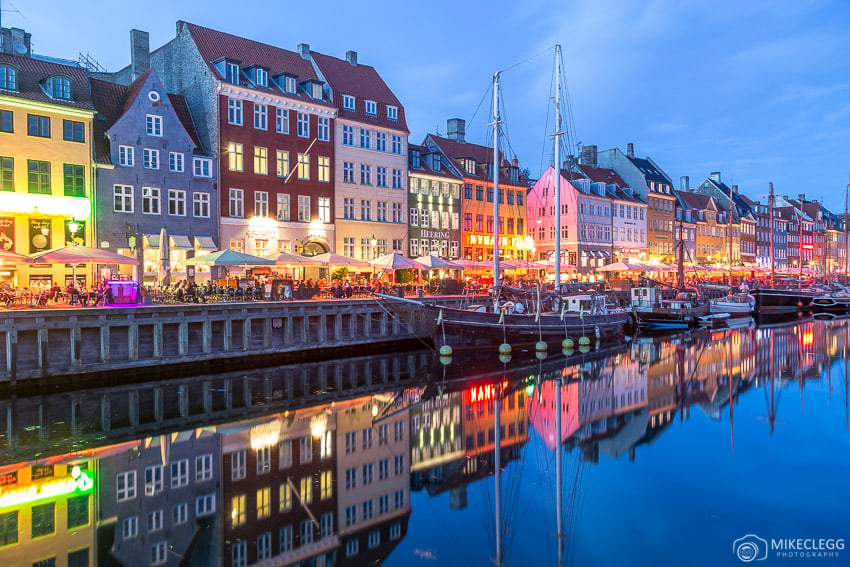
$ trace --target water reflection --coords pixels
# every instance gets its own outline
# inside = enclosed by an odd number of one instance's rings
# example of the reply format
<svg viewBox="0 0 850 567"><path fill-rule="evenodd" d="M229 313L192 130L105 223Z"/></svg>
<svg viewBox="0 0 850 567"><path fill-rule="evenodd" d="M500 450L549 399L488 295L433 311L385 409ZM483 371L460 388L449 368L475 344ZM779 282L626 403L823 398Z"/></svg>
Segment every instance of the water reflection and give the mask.
<svg viewBox="0 0 850 567"><path fill-rule="evenodd" d="M750 440L780 437L785 412L805 412L806 388L825 392L831 409L816 420L817 427L842 432L843 447L847 449L848 321L808 321L795 325L638 338L629 343L568 358L516 356L505 365L492 356L458 356L446 366L426 351L156 382L134 386L2 400L7 424L0 437L0 563L8 564L81 565L312 565L410 564L430 559L445 564L527 564L532 560L546 564L605 563L594 549L601 525L581 523L586 499L603 498L588 485L589 471L597 466L614 488L632 473L609 464L639 461L668 430L673 444L687 430L671 426L696 420L694 410L710 424L679 444L680 450L696 459L704 452L725 460L735 453L735 429ZM618 502L627 514L639 515L640 503ZM729 559L725 539L717 552L721 564ZM645 562L674 560L658 550ZM729 440L717 446L718 432L728 430ZM799 392L799 406L782 399ZM809 427L795 419L794 426L809 435Z"/></svg>

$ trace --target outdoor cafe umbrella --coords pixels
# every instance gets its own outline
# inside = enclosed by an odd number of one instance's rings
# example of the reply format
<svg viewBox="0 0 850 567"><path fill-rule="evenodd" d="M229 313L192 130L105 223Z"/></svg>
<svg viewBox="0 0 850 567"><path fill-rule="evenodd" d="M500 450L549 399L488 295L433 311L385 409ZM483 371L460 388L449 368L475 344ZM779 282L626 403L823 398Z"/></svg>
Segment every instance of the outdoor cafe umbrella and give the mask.
<svg viewBox="0 0 850 567"><path fill-rule="evenodd" d="M463 269L463 266L458 263L440 258L439 256L431 255L426 255L415 258L416 261L424 265L430 270L441 269Z"/></svg>
<svg viewBox="0 0 850 567"><path fill-rule="evenodd" d="M196 257L187 260L185 264L190 265L219 266L252 266L275 265L274 260L227 249Z"/></svg>
<svg viewBox="0 0 850 567"><path fill-rule="evenodd" d="M468 270L490 270L494 269L493 262L489 260L472 260L461 258L453 262L461 266L461 269Z"/></svg>
<svg viewBox="0 0 850 567"><path fill-rule="evenodd" d="M369 267L372 265L367 261L353 258L329 252L327 253L321 254L311 257L315 260L319 261L323 265L327 267Z"/></svg>
<svg viewBox="0 0 850 567"><path fill-rule="evenodd" d="M636 263L630 263L622 261L621 261L601 266L595 268L595 271L608 272L638 272L647 271L651 269L650 267L644 264Z"/></svg>
<svg viewBox="0 0 850 567"><path fill-rule="evenodd" d="M406 257L400 254L394 252L382 256L369 262L373 267L384 270L416 269L421 270L428 269L428 266L423 263Z"/></svg>
<svg viewBox="0 0 850 567"><path fill-rule="evenodd" d="M282 251L266 257L268 259L272 260L276 265L289 266L317 266L323 264L312 257L307 257Z"/></svg>
<svg viewBox="0 0 850 567"><path fill-rule="evenodd" d="M11 251L0 248L0 263L6 262L15 264L32 263L32 259L28 256Z"/></svg>
<svg viewBox="0 0 850 567"><path fill-rule="evenodd" d="M170 282L170 243L166 228L162 227L160 232L159 251L159 260L160 264L159 271L159 285L168 285Z"/></svg>
<svg viewBox="0 0 850 567"><path fill-rule="evenodd" d="M113 264L137 264L137 259L106 250L76 245L69 245L35 254L29 257L33 263L72 264L72 276L76 286L76 265L90 263Z"/></svg>

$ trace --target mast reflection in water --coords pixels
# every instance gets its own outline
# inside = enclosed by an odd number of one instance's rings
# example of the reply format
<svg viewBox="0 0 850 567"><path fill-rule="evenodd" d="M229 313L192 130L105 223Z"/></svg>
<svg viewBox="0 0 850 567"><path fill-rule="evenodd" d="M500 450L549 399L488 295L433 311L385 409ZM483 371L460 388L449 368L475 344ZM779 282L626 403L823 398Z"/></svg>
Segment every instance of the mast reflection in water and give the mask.
<svg viewBox="0 0 850 567"><path fill-rule="evenodd" d="M3 399L7 425L0 439L0 564L64 565L437 565L717 565L736 564L732 542L749 533L765 538L850 538L848 384L848 321L807 321L794 325L640 338L609 350L540 359L517 356L503 364L490 352L441 364L428 352L405 353L24 398ZM843 550L824 561L848 562Z"/></svg>

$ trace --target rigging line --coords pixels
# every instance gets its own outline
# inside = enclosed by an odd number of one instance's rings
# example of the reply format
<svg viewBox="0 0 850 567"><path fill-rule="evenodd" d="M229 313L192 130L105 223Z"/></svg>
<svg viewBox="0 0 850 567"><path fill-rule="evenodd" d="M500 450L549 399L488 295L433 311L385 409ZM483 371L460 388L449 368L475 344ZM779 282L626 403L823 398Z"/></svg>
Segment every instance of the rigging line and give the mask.
<svg viewBox="0 0 850 567"><path fill-rule="evenodd" d="M503 73L513 69L530 61L544 54L556 46L552 45L533 55L497 72Z"/></svg>
<svg viewBox="0 0 850 567"><path fill-rule="evenodd" d="M472 115L468 121L466 126L471 126L481 107L488 98L490 92L492 87L492 80L490 80L486 89L481 99L475 109Z"/></svg>

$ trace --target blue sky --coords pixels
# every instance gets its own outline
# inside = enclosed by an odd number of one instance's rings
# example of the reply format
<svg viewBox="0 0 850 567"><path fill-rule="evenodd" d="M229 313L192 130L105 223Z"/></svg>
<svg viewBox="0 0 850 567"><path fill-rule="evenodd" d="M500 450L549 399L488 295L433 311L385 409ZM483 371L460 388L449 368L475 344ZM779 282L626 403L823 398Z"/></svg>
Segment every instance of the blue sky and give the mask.
<svg viewBox="0 0 850 567"><path fill-rule="evenodd" d="M678 184L680 176L689 175L693 186L715 170L752 198L763 197L771 180L778 192L821 199L833 210L842 212L850 165L850 7L848 0L687 0L573 0L562 2L547 0L412 3L395 1L326 2L155 0L126 4L109 0L81 0L73 12L59 0L2 0L3 16L3 26L23 27L32 33L36 52L70 59L87 52L109 70L121 69L129 60L129 30L136 27L150 32L152 49L173 38L176 20L181 19L294 50L298 43L308 42L314 50L341 57L350 49L358 51L360 63L374 65L405 106L413 143L419 143L428 132L445 132L448 117L467 118L467 140L487 144L488 92L492 72L515 66L503 75L506 126L511 146L522 164L536 176L549 160L546 139L553 53L546 49L561 43L575 127L571 139L603 149L634 143L637 156L651 156Z"/></svg>

